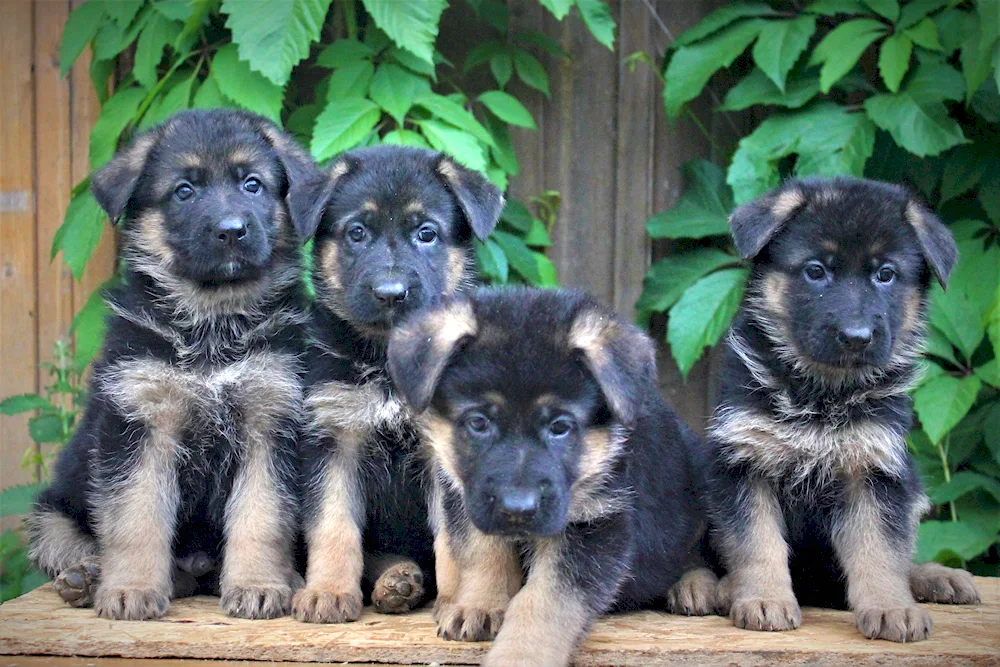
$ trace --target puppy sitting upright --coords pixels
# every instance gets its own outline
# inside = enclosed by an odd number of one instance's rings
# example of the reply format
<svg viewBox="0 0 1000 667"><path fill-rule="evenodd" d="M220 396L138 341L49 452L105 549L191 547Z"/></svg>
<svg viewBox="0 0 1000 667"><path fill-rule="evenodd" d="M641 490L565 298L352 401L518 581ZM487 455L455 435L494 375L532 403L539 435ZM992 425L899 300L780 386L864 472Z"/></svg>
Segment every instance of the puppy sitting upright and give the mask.
<svg viewBox="0 0 1000 667"><path fill-rule="evenodd" d="M306 209L301 218L319 225L315 238L313 279L317 297L312 315L308 384L309 434L303 446L304 525L308 551L307 586L295 595L294 614L300 621L328 623L356 620L362 608L362 578L373 587L371 597L377 611L404 612L420 602L427 587L423 573L433 562L423 470L417 437L384 371L389 328L404 315L466 287L474 278L473 236L484 240L496 225L504 202L500 192L480 174L463 168L441 153L412 148L382 146L346 154L330 168L327 178L315 184L313 195L299 199ZM362 551L369 555L366 569Z"/></svg>
<svg viewBox="0 0 1000 667"><path fill-rule="evenodd" d="M737 250L754 263L745 301L726 340L720 403L709 431L714 457L709 486L713 528L728 571L719 588L720 605L738 627L759 630L787 630L800 625L799 604L853 608L858 629L866 636L903 642L927 638L932 619L913 599L953 603L976 603L979 597L969 573L932 564L912 566L916 527L927 502L904 439L912 423L911 402L907 392L917 377L928 287L934 276L944 285L958 255L950 233L935 216L900 187L871 181L841 179L790 181L777 190L734 211L730 221Z"/></svg>
<svg viewBox="0 0 1000 667"><path fill-rule="evenodd" d="M646 335L582 293L548 290L479 290L413 316L393 331L389 349L389 373L411 407L422 414L419 423L433 455L434 485L432 516L439 597L435 612L440 634L447 639L478 641L497 637L484 665L566 665L595 617L610 608L631 609L680 601L677 588L695 589L701 605L688 613L709 613L714 603L715 578L705 570L696 570L680 584L682 574L695 563L704 523L698 507L692 463L699 443L663 401L657 389L654 346Z"/></svg>
<svg viewBox="0 0 1000 667"><path fill-rule="evenodd" d="M294 442L303 400L298 357L304 347L305 297L300 283L299 246L309 230L293 228L287 198L318 173L310 159L270 122L250 113L222 110L183 112L137 138L91 178L94 195L113 220L121 219L124 283L107 294L111 313L103 354L94 367L90 396L79 428L59 457L51 487L42 493L29 519L31 556L36 565L55 578L55 589L73 606L93 605L101 617L134 620L162 617L170 602L175 559L218 560L222 608L233 617L268 618L287 614L296 580L291 551L296 523Z"/></svg>

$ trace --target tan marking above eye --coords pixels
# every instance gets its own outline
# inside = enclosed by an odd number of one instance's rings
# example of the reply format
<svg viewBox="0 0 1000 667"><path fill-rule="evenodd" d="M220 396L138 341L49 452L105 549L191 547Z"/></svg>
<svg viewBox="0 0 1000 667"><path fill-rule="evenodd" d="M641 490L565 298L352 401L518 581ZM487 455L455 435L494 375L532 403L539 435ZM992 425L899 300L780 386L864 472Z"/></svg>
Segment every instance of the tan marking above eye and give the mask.
<svg viewBox="0 0 1000 667"><path fill-rule="evenodd" d="M488 391L483 393L483 398L493 404L501 407L506 404L506 399L503 395L498 392L492 391Z"/></svg>
<svg viewBox="0 0 1000 667"><path fill-rule="evenodd" d="M367 200L361 205L361 210L371 212L375 212L379 211L378 206L374 200Z"/></svg>
<svg viewBox="0 0 1000 667"><path fill-rule="evenodd" d="M839 245L837 242L830 239L823 239L821 242L821 247L825 250L831 253L835 253L839 251Z"/></svg>
<svg viewBox="0 0 1000 667"><path fill-rule="evenodd" d="M408 214L419 213L425 212L425 208L421 202L417 201L411 201L404 207L404 212Z"/></svg>

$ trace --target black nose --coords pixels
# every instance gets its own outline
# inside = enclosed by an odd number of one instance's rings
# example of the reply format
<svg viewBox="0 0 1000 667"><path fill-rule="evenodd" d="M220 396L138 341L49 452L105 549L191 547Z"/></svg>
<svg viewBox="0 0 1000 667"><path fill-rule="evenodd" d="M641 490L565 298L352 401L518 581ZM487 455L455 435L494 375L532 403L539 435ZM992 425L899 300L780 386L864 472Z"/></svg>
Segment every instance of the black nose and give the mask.
<svg viewBox="0 0 1000 667"><path fill-rule="evenodd" d="M408 292L407 285L400 281L387 281L374 285L373 290L375 297L382 305L391 307L405 300Z"/></svg>
<svg viewBox="0 0 1000 667"><path fill-rule="evenodd" d="M234 245L247 236L247 228L245 223L241 219L234 217L230 217L222 220L216 225L214 232L217 239L221 242L230 245Z"/></svg>
<svg viewBox="0 0 1000 667"><path fill-rule="evenodd" d="M863 326L855 326L851 327L846 327L840 330L837 335L837 339L841 346L847 351L856 353L863 351L872 342L872 328Z"/></svg>
<svg viewBox="0 0 1000 667"><path fill-rule="evenodd" d="M533 518L538 511L540 504L540 493L537 489L521 487L511 487L501 490L499 496L499 511L508 520L516 522L528 521Z"/></svg>

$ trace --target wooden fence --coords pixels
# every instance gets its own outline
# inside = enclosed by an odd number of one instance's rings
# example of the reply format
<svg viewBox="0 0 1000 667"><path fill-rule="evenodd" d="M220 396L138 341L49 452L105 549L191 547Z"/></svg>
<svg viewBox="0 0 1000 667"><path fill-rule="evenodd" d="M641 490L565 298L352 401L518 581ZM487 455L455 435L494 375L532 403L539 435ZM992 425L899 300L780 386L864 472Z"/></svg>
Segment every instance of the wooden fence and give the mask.
<svg viewBox="0 0 1000 667"><path fill-rule="evenodd" d="M558 23L534 0L510 0L512 22L523 29L540 30L558 39L573 56L572 60L545 58L552 79L550 100L535 91L513 88L516 95L527 102L538 123L538 131L518 131L515 137L522 170L511 186L515 196L525 200L546 190L559 190L563 200L551 254L563 284L585 289L630 315L651 259L669 251L669 247L651 247L642 225L649 215L672 204L681 189L677 168L689 158L709 155L709 144L686 119L669 125L663 111L660 83L645 63L630 71L624 58L642 49L659 59L672 38L722 2L715 0L611 0L620 36L614 53L593 40L577 16ZM68 335L72 317L90 293L112 273L115 259L112 233L106 232L82 280L76 283L59 259L50 263L49 251L69 199L69 190L88 174L88 136L100 110L89 76L89 54L84 54L66 79L60 77L57 53L62 27L70 10L81 0L0 0L0 222L0 397L40 390L47 380L38 363L50 360L52 342ZM692 424L700 427L708 411L710 367L699 363L683 385L665 348L661 347L661 382L667 396ZM24 416L0 418L0 488L37 479L38 471L20 468L21 455L31 446ZM465 4L457 1L444 17L439 44L448 55L461 54L484 36L469 30ZM715 130L716 119L703 108L695 107L703 122L721 137L732 130ZM661 322L653 330L662 341Z"/></svg>

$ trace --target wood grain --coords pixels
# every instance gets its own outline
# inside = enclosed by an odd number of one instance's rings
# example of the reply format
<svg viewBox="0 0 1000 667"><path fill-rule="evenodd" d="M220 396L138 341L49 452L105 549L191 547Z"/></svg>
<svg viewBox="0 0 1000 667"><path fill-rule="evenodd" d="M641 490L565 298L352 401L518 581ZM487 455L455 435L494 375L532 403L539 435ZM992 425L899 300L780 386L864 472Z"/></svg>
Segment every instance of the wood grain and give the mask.
<svg viewBox="0 0 1000 667"><path fill-rule="evenodd" d="M367 608L357 623L323 626L303 624L288 618L266 621L249 621L224 617L215 598L202 597L176 601L167 616L159 621L126 622L98 619L91 610L72 609L63 604L47 585L0 607L0 654L180 658L309 662L361 662L452 665L477 664L489 644L449 642L438 639L428 609L402 616L377 615ZM802 628L786 633L762 633L736 629L726 617L687 618L649 611L605 617L597 622L574 663L581 666L642 666L667 662L683 667L690 665L922 665L980 666L1000 664L1000 579L977 579L985 602L976 607L928 605L935 625L931 640L907 645L865 639L856 632L850 612L804 609Z"/></svg>

